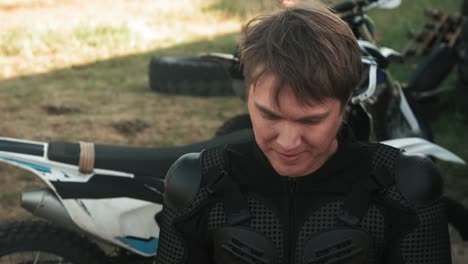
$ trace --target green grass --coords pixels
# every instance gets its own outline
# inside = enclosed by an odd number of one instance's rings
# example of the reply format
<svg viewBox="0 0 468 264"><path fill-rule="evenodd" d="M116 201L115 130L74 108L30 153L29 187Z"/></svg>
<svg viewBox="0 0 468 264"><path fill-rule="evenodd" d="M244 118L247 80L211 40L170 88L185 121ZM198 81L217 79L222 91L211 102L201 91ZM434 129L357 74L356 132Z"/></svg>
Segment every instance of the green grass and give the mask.
<svg viewBox="0 0 468 264"><path fill-rule="evenodd" d="M373 19L377 28L377 37L379 40L379 45L390 47L398 51L403 51L406 47L410 39L409 34L411 32L418 32L422 30L424 24L427 20L424 14L425 10L440 10L450 14L459 13L460 11L462 0L444 1L433 1L402 1L400 8L389 10L375 9L369 14ZM418 59L411 59L403 65L396 65L390 68L392 72L398 79L407 80L419 61ZM391 25L389 26L381 26L383 25Z"/></svg>
<svg viewBox="0 0 468 264"><path fill-rule="evenodd" d="M459 13L462 1L457 0L455 1L403 1L400 8L393 10L376 10L370 13L376 24L378 33L381 37L380 44L402 51L406 46L409 41L408 32L419 32L422 28L426 20L423 14L425 9L437 9L452 14ZM429 111L424 114L431 120L430 124L433 129L436 143L454 152L468 162L468 137L465 135L468 128L464 115L468 117L468 113L465 114L457 112L456 108L453 104L461 102L456 102L451 96L443 99L444 105L432 105L424 107ZM452 194L460 198L468 198L468 169L466 166L450 164L445 162L438 162L438 165L443 173L447 184L447 191ZM422 58L413 58L401 65L394 65L389 69L399 81L404 82L408 80ZM454 72L440 85L449 89L454 89L456 76ZM383 27L382 25L392 25Z"/></svg>

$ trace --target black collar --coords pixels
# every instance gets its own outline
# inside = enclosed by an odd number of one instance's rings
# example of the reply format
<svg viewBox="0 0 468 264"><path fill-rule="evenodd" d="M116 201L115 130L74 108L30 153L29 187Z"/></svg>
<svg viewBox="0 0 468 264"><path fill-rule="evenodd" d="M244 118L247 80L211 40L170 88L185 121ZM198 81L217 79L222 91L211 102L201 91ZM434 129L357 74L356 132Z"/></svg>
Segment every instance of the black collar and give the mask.
<svg viewBox="0 0 468 264"><path fill-rule="evenodd" d="M250 143L229 147L233 168L233 175L238 183L245 187L257 189L262 189L269 192L284 192L287 184L292 181L296 181L296 192L303 192L319 191L324 192L342 192L348 190L352 183L369 173L369 159L368 154L363 145L356 141L347 127L342 128L337 136L338 142L338 149L319 169L308 175L293 178L279 175L272 167L267 158L258 146L253 138Z"/></svg>

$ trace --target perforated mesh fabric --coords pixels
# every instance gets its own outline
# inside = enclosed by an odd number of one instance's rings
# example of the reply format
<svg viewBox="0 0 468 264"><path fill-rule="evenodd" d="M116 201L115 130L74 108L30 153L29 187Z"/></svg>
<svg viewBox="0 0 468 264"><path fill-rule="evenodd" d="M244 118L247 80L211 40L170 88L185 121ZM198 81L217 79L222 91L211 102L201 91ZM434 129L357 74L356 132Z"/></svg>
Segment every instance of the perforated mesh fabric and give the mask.
<svg viewBox="0 0 468 264"><path fill-rule="evenodd" d="M195 210L208 198L209 194L205 187L201 187L192 204L184 210L176 211L168 206L164 206L158 224L160 224L160 232L158 248L158 253L156 257L156 263L173 264L180 263L184 257L185 250L184 249L182 237L175 230L174 223L178 217L186 215ZM214 148L203 152L201 156L202 160L203 172L204 174L209 168L209 166L215 166L223 163L222 154L222 149L218 148Z"/></svg>
<svg viewBox="0 0 468 264"><path fill-rule="evenodd" d="M385 193L386 197L397 202L408 209L414 210L417 212L418 220L418 226L413 230L401 241L400 246L402 256L406 263L410 264L420 264L424 263L433 264L450 263L450 249L448 231L447 217L443 203L439 202L429 207L421 208L416 208L403 197L396 186L391 186Z"/></svg>
<svg viewBox="0 0 468 264"><path fill-rule="evenodd" d="M430 207L418 210L418 215L420 223L416 229L404 238L401 244L401 249L402 255L408 264L435 264L450 263L451 256L446 215L444 207L442 203L438 203Z"/></svg>
<svg viewBox="0 0 468 264"><path fill-rule="evenodd" d="M210 149L204 151L201 156L202 162L202 174L206 173L209 169L213 167L224 168L223 148L219 147L218 148L214 148Z"/></svg>
<svg viewBox="0 0 468 264"><path fill-rule="evenodd" d="M334 201L336 202L327 203L319 209L315 211L308 217L298 235L296 257L296 263L302 263L303 250L305 245L312 237L318 233L337 227L337 215L340 211L343 205L343 201ZM384 233L384 217L382 212L375 205L371 204L368 211L364 216L361 222L361 228L369 234L372 240L367 263L378 263L383 253L382 250L385 242Z"/></svg>
<svg viewBox="0 0 468 264"><path fill-rule="evenodd" d="M312 236L319 232L335 227L337 224L337 215L343 205L343 201L337 201L328 203L323 206L319 209L315 211L307 218L298 234L297 244L295 258L297 263L302 263L302 259L304 247L306 243L310 240Z"/></svg>
<svg viewBox="0 0 468 264"><path fill-rule="evenodd" d="M371 165L373 169L382 168L382 167L391 171L392 173L397 158L400 152L400 150L389 146L383 145L379 145L375 151L373 153L371 157Z"/></svg>
<svg viewBox="0 0 468 264"><path fill-rule="evenodd" d="M372 204L366 214L363 218L361 222L361 227L370 234L372 240L371 242L371 246L368 257L368 263L378 263L381 261L385 244L385 223L384 216L382 212L379 208Z"/></svg>
<svg viewBox="0 0 468 264"><path fill-rule="evenodd" d="M260 200L248 196L248 204L252 219L251 218L250 227L269 238L274 244L280 261L284 258L284 247L282 227L276 214ZM210 209L208 223L208 230L213 231L226 225L226 216L224 212L223 204L220 202ZM281 264L281 261L277 262Z"/></svg>
<svg viewBox="0 0 468 264"><path fill-rule="evenodd" d="M443 206L439 204L419 211L420 226L404 238L401 245L402 256L406 263L418 264L423 263L450 263L449 241L447 230L447 225ZM262 198L246 195L252 218L250 223L251 227L259 233L263 234L274 243L279 257L278 263L282 263L285 259L285 249L289 246L288 241L284 241L284 228L276 214ZM298 227L299 231L296 242L295 263L302 263L303 250L308 241L317 233L331 229L337 226L337 216L343 205L343 201L336 201L325 204L308 215L303 225ZM175 218L199 207L206 200L209 195L205 188L201 188L192 207L177 214L165 209L162 216L161 241L159 247L162 254L158 254L156 263L180 263L184 255L183 243L178 234L168 232ZM370 235L372 240L367 263L378 263L382 261L383 250L387 247L385 233L385 219L381 208L371 203L360 224L362 229ZM391 147L380 145L375 145L377 150L371 156L371 164L373 168L384 168L392 171L400 151ZM218 202L209 210L208 221L208 231L213 231L226 225L227 221L222 202ZM223 152L221 148L206 151L202 156L203 173L213 166L224 167ZM391 186L384 191L385 197L398 202L405 207L415 209L403 197L396 186Z"/></svg>
<svg viewBox="0 0 468 264"><path fill-rule="evenodd" d="M209 231L213 231L217 229L225 226L227 222L227 218L225 213L224 211L224 207L222 202L218 202L210 209L208 219L208 229Z"/></svg>
<svg viewBox="0 0 468 264"><path fill-rule="evenodd" d="M254 229L267 236L275 245L277 251L277 255L280 261L278 262L280 263L284 256L283 232L283 228L280 224L279 219L271 209L265 206L260 200L249 198L248 201L249 208L252 213L252 217L251 224Z"/></svg>
<svg viewBox="0 0 468 264"><path fill-rule="evenodd" d="M404 207L411 209L414 207L405 199L404 198L396 185L390 186L392 187L387 188L384 195L390 199L398 202Z"/></svg>
<svg viewBox="0 0 468 264"><path fill-rule="evenodd" d="M184 256L184 249L182 240L181 235L175 232L174 223L178 216L179 217L185 215L197 209L201 203L207 199L209 194L205 188L201 188L194 201L192 205L186 209L180 211L176 211L167 206L164 207L161 213L160 226L160 232L158 248L158 253L156 256L156 263L172 264L172 263L176 264L180 262Z"/></svg>
<svg viewBox="0 0 468 264"><path fill-rule="evenodd" d="M181 238L174 232L172 227L173 221L177 213L172 209L168 207L164 207L161 214L158 224L160 225L160 231L158 248L158 252L156 256L156 263L172 264L173 263L175 264L180 262L183 257L184 249Z"/></svg>

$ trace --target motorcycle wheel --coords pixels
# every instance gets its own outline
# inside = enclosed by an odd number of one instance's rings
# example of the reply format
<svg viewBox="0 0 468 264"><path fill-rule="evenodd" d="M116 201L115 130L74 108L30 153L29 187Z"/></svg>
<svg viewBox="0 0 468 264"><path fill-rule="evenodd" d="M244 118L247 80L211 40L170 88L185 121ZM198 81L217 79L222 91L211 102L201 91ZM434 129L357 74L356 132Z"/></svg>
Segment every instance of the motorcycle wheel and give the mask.
<svg viewBox="0 0 468 264"><path fill-rule="evenodd" d="M224 122L217 130L215 133L215 137L226 135L228 134L239 130L252 128L252 123L249 114L242 114L233 117Z"/></svg>
<svg viewBox="0 0 468 264"><path fill-rule="evenodd" d="M458 57L456 49L445 44L441 44L433 49L432 53L428 56L420 63L418 65L408 82L407 90L411 91L417 98L421 93L435 90L447 77L457 63Z"/></svg>
<svg viewBox="0 0 468 264"><path fill-rule="evenodd" d="M157 92L169 94L175 94L195 96L230 96L234 95L232 80L229 74L220 63L209 61L196 57L161 57L159 58L153 58L150 63L149 70L149 81L151 89Z"/></svg>
<svg viewBox="0 0 468 264"><path fill-rule="evenodd" d="M42 221L25 221L23 222L16 222L5 224L0 226L0 263L31 264L35 263L40 264L53 264L57 263L68 264L99 264L106 263L103 253L93 243L77 234Z"/></svg>

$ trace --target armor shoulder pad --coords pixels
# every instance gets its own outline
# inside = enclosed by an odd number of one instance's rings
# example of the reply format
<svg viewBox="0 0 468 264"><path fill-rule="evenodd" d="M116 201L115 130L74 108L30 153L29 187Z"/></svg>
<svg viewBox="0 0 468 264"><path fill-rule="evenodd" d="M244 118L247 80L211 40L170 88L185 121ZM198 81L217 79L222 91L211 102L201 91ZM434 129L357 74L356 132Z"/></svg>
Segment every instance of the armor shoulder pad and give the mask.
<svg viewBox="0 0 468 264"><path fill-rule="evenodd" d="M169 206L177 210L182 210L188 208L194 201L200 189L202 178L202 170L200 153L189 153L182 156L178 159L175 162L171 167L166 175L165 182L164 203Z"/></svg>
<svg viewBox="0 0 468 264"><path fill-rule="evenodd" d="M427 205L433 202L442 196L443 181L440 172L434 165L431 159L424 155L409 155L402 152L397 161L395 173L395 178L398 189L404 198L414 205Z"/></svg>

